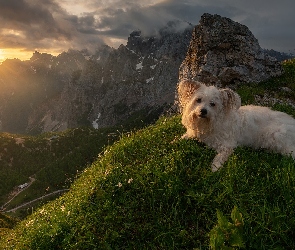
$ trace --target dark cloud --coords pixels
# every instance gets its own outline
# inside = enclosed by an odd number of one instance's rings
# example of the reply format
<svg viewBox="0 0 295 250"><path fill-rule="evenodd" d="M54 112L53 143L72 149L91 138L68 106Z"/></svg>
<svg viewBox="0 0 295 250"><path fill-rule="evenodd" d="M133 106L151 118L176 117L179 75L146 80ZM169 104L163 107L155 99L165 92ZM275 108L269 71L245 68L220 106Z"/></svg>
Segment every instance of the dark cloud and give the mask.
<svg viewBox="0 0 295 250"><path fill-rule="evenodd" d="M3 29L11 29L23 32L28 36L29 36L33 39L41 40L41 39L49 37L54 38L59 38L70 39L70 34L62 27L61 27L53 15L52 11L58 11L62 12L56 4L55 2L47 0L39 4L37 1L11 0L7 1L3 0L0 0L0 27Z"/></svg>
<svg viewBox="0 0 295 250"><path fill-rule="evenodd" d="M177 20L198 24L200 17L205 12L225 16L248 26L253 33L258 39L262 47L284 51L295 50L295 34L293 30L295 25L295 17L293 13L295 2L291 0L278 1L272 0L264 1L251 0L245 1L227 0L223 1L213 0L186 0L182 1L176 0L148 0L144 1L132 0L62 0L58 1L52 0L0 0L0 33L1 37L0 48L10 47L33 49L66 49L70 48L81 49L86 47L92 49L105 42L114 45L127 40L128 35L134 30L140 29L145 35L153 35L170 20Z"/></svg>
<svg viewBox="0 0 295 250"><path fill-rule="evenodd" d="M95 30L96 25L96 21L93 15L89 15L78 18L77 21L76 26L78 31L85 34L96 34L98 33L96 29Z"/></svg>
<svg viewBox="0 0 295 250"><path fill-rule="evenodd" d="M97 28L102 31L102 33L114 36L120 38L125 38L134 30L140 29L145 35L155 35L161 27L165 26L169 21L174 20L179 20L187 22L197 23L202 11L200 11L196 8L193 9L199 12L193 11L191 8L190 12L194 14L194 18L191 15L190 18L185 18L186 14L181 2L175 1L176 2L171 2L173 1L149 6L141 6L134 4L130 5L130 3L123 8L114 10L112 7L108 7L104 8L101 15L97 24ZM183 10L183 15L180 14ZM198 12L200 14L198 17ZM178 13L177 15L174 13Z"/></svg>

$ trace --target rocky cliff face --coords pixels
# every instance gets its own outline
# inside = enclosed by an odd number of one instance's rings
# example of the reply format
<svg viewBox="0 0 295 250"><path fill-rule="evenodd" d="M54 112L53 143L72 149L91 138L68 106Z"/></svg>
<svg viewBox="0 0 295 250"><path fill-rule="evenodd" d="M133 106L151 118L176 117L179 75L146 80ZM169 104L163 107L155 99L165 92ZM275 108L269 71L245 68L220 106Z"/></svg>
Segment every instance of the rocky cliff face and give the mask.
<svg viewBox="0 0 295 250"><path fill-rule="evenodd" d="M79 51L69 50L68 52L64 52L57 56L53 56L49 54L35 52L29 61L21 61L17 59L10 59L3 62L0 66L0 131L16 133L25 133L28 128L30 118L34 112L51 101L54 105L55 100L59 98L61 92L68 82L72 75L73 71L81 70L84 66L86 62L85 53ZM39 114L39 118L43 115Z"/></svg>
<svg viewBox="0 0 295 250"><path fill-rule="evenodd" d="M107 46L102 46L86 63L83 70L78 70L74 72L71 79L65 86L59 98L51 101L41 107L30 116L30 121L28 125L28 131L37 130L47 131L52 130L61 130L69 127L84 126L92 126L96 128L115 125L125 122L131 117L143 111L146 116L150 112L158 111L174 102L175 92L175 88L178 81L178 69L185 56L191 37L193 26L187 25L187 29L177 32L178 22L171 22L164 28L160 30L158 36L146 37L139 31L134 31L130 35L126 46L122 45L117 49L113 49Z"/></svg>
<svg viewBox="0 0 295 250"><path fill-rule="evenodd" d="M200 23L194 29L191 42L185 59L180 68L179 75L180 79L185 78L198 80L212 84L220 84L225 85L235 83L259 82L281 74L281 66L275 58L271 57L262 50L257 40L247 27L224 17L218 15L204 14L201 18Z"/></svg>

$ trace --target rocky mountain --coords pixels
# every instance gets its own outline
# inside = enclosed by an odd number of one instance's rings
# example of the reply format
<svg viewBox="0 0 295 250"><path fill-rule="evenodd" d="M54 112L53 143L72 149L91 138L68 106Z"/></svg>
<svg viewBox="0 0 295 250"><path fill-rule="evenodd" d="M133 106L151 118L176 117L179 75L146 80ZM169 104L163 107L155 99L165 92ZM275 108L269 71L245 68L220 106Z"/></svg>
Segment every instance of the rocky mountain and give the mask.
<svg viewBox="0 0 295 250"><path fill-rule="evenodd" d="M25 61L21 61L17 59L10 59L3 62L0 66L0 131L19 133L26 133L30 118L34 112L47 102L55 100L60 98L60 93L64 88L66 83L71 79L73 71L82 70L86 62L85 56L85 52L70 50L57 56L53 56L49 54L36 52L33 55L30 60Z"/></svg>
<svg viewBox="0 0 295 250"><path fill-rule="evenodd" d="M277 60L281 62L282 61L288 60L294 58L295 56L293 53L289 53L279 52L272 49L268 50L270 49L264 49L264 52L268 54L268 55L277 59Z"/></svg>
<svg viewBox="0 0 295 250"><path fill-rule="evenodd" d="M89 56L85 51L68 51L56 57L46 54L35 53L29 61L23 62L16 60L6 60L0 67L0 84L5 85L7 90L3 94L0 104L0 119L2 123L1 130L20 133L38 133L48 131L60 131L68 128L80 126L92 126L96 128L114 125L120 123L124 123L137 116L152 114L157 116L168 106L173 103L175 87L178 80L178 69L185 56L191 37L193 26L187 23L183 29L183 22L170 22L154 36L146 36L139 31L134 31L130 35L126 46L122 45L117 49L106 46L99 47L94 55ZM11 75L6 69L11 67L19 69Z"/></svg>
<svg viewBox="0 0 295 250"><path fill-rule="evenodd" d="M213 15L207 13L203 14L199 23L194 29L191 42L185 59L180 68L179 74L180 78L185 78L199 80L207 83L225 85L239 83L260 82L268 79L271 77L280 75L282 73L281 64L275 58L268 55L260 46L257 40L249 29L245 26L228 18L217 15Z"/></svg>

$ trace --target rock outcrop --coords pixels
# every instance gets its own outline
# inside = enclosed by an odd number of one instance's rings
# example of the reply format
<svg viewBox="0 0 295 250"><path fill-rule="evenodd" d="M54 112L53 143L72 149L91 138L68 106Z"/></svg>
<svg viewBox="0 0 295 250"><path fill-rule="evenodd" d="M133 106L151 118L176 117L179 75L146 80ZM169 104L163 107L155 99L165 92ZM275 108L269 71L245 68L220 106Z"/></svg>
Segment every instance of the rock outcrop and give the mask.
<svg viewBox="0 0 295 250"><path fill-rule="evenodd" d="M181 65L179 72L179 78L195 79L209 84L222 85L250 82L259 82L282 73L280 63L274 58L265 53L260 46L258 41L246 26L227 18L217 15L203 14L199 23L194 29L191 42L185 59Z"/></svg>

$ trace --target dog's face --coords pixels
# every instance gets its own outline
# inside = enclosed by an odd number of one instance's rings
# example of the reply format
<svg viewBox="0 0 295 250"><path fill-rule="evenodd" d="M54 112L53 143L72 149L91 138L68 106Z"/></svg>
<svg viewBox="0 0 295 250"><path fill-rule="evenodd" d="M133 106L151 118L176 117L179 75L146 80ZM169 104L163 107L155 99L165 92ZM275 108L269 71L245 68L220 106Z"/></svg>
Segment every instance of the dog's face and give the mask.
<svg viewBox="0 0 295 250"><path fill-rule="evenodd" d="M178 92L180 105L183 111L183 117L184 125L188 127L195 128L198 124L203 123L208 123L218 119L218 118L226 116L230 111L235 110L239 108L241 104L240 97L236 93L229 89L222 89L220 90L213 86L208 87L202 83L189 80L186 80L179 83L178 88Z"/></svg>
<svg viewBox="0 0 295 250"><path fill-rule="evenodd" d="M205 119L213 119L215 115L219 111L222 106L222 102L220 96L220 92L214 87L207 87L203 84L198 90L193 93L188 103L187 104L187 109L191 112L194 117L194 118Z"/></svg>

